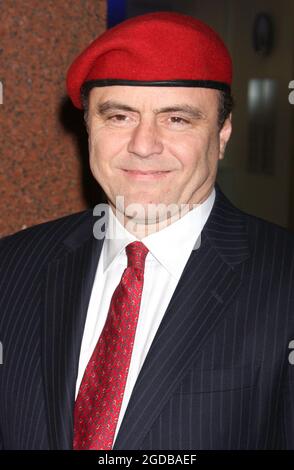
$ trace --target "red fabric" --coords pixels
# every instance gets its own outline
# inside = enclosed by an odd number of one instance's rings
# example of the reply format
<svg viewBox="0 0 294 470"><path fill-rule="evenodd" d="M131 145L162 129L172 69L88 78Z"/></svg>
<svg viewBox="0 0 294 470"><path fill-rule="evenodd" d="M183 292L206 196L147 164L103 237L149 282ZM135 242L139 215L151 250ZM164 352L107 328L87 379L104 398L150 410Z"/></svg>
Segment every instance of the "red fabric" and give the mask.
<svg viewBox="0 0 294 470"><path fill-rule="evenodd" d="M156 12L135 17L127 20L106 31L89 45L75 60L68 70L67 79L67 91L75 107L81 108L80 91L81 85L86 81L94 79L114 79L147 81L174 80L212 80L230 85L232 80L232 65L229 53L221 38L208 26L204 23L187 15L171 12Z"/></svg>
<svg viewBox="0 0 294 470"><path fill-rule="evenodd" d="M123 274L120 282L113 294L107 319L102 332L84 374L75 405L74 416L74 441L73 446L74 450L111 450L123 397L129 368L139 312L144 278L144 269L145 261L148 250L142 242L136 241L125 247L128 258L128 265Z"/></svg>

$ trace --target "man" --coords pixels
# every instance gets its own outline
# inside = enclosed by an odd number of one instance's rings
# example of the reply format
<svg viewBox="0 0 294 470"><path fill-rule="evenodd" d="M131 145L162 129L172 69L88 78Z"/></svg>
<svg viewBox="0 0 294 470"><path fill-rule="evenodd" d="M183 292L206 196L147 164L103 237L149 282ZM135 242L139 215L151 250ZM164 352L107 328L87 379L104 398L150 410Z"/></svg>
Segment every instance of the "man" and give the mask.
<svg viewBox="0 0 294 470"><path fill-rule="evenodd" d="M2 449L294 449L294 375L289 346L294 337L293 236L279 227L240 211L229 202L215 182L218 162L223 157L231 132L231 63L229 54L220 38L202 22L184 15L162 12L149 14L125 21L96 39L71 65L67 79L68 92L75 106L84 109L89 138L90 165L94 176L106 194L109 206L95 208L96 219L90 210L36 226L5 238L0 243L0 338L3 345L3 363L0 367L0 425Z"/></svg>

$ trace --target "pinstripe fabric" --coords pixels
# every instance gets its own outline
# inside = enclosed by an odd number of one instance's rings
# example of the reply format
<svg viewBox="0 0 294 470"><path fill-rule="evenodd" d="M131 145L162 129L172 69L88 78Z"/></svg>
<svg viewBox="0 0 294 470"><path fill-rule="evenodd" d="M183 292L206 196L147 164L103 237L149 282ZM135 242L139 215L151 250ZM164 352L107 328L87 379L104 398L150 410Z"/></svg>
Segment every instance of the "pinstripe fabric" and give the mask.
<svg viewBox="0 0 294 470"><path fill-rule="evenodd" d="M294 367L288 360L290 340L294 339L294 294L293 290L294 236L281 228L235 209L216 185L216 201L202 233L200 248L192 252L141 370L113 449L184 449L294 449ZM0 438L4 449L70 449L72 444L74 394L80 347L89 298L102 243L92 237L93 222L92 211L86 211L25 230L0 241L0 340L3 345L3 363L0 367Z"/></svg>

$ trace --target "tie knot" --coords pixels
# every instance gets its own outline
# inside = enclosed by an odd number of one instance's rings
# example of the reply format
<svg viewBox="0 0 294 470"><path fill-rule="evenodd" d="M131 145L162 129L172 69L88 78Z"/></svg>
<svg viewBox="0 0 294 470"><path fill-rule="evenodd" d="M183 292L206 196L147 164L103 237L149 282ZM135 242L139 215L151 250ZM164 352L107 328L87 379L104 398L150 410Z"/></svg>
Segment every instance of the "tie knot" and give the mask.
<svg viewBox="0 0 294 470"><path fill-rule="evenodd" d="M126 246L126 252L128 260L128 267L135 267L144 270L145 261L147 254L149 250L148 249L143 243L139 241L136 241L131 243Z"/></svg>

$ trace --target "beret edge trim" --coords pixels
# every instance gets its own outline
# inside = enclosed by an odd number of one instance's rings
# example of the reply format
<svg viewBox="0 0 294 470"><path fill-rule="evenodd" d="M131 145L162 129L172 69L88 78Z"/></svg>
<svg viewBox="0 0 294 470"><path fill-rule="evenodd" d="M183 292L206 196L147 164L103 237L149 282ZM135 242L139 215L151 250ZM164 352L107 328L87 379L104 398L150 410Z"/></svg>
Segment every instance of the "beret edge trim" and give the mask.
<svg viewBox="0 0 294 470"><path fill-rule="evenodd" d="M81 93L87 93L92 88L96 86L98 87L119 85L122 86L148 86L171 87L196 87L211 88L229 92L231 91L231 87L229 84L222 82L210 80L189 80L183 79L175 80L153 81L132 80L124 79L96 79L94 80L88 80L84 82L80 89Z"/></svg>

